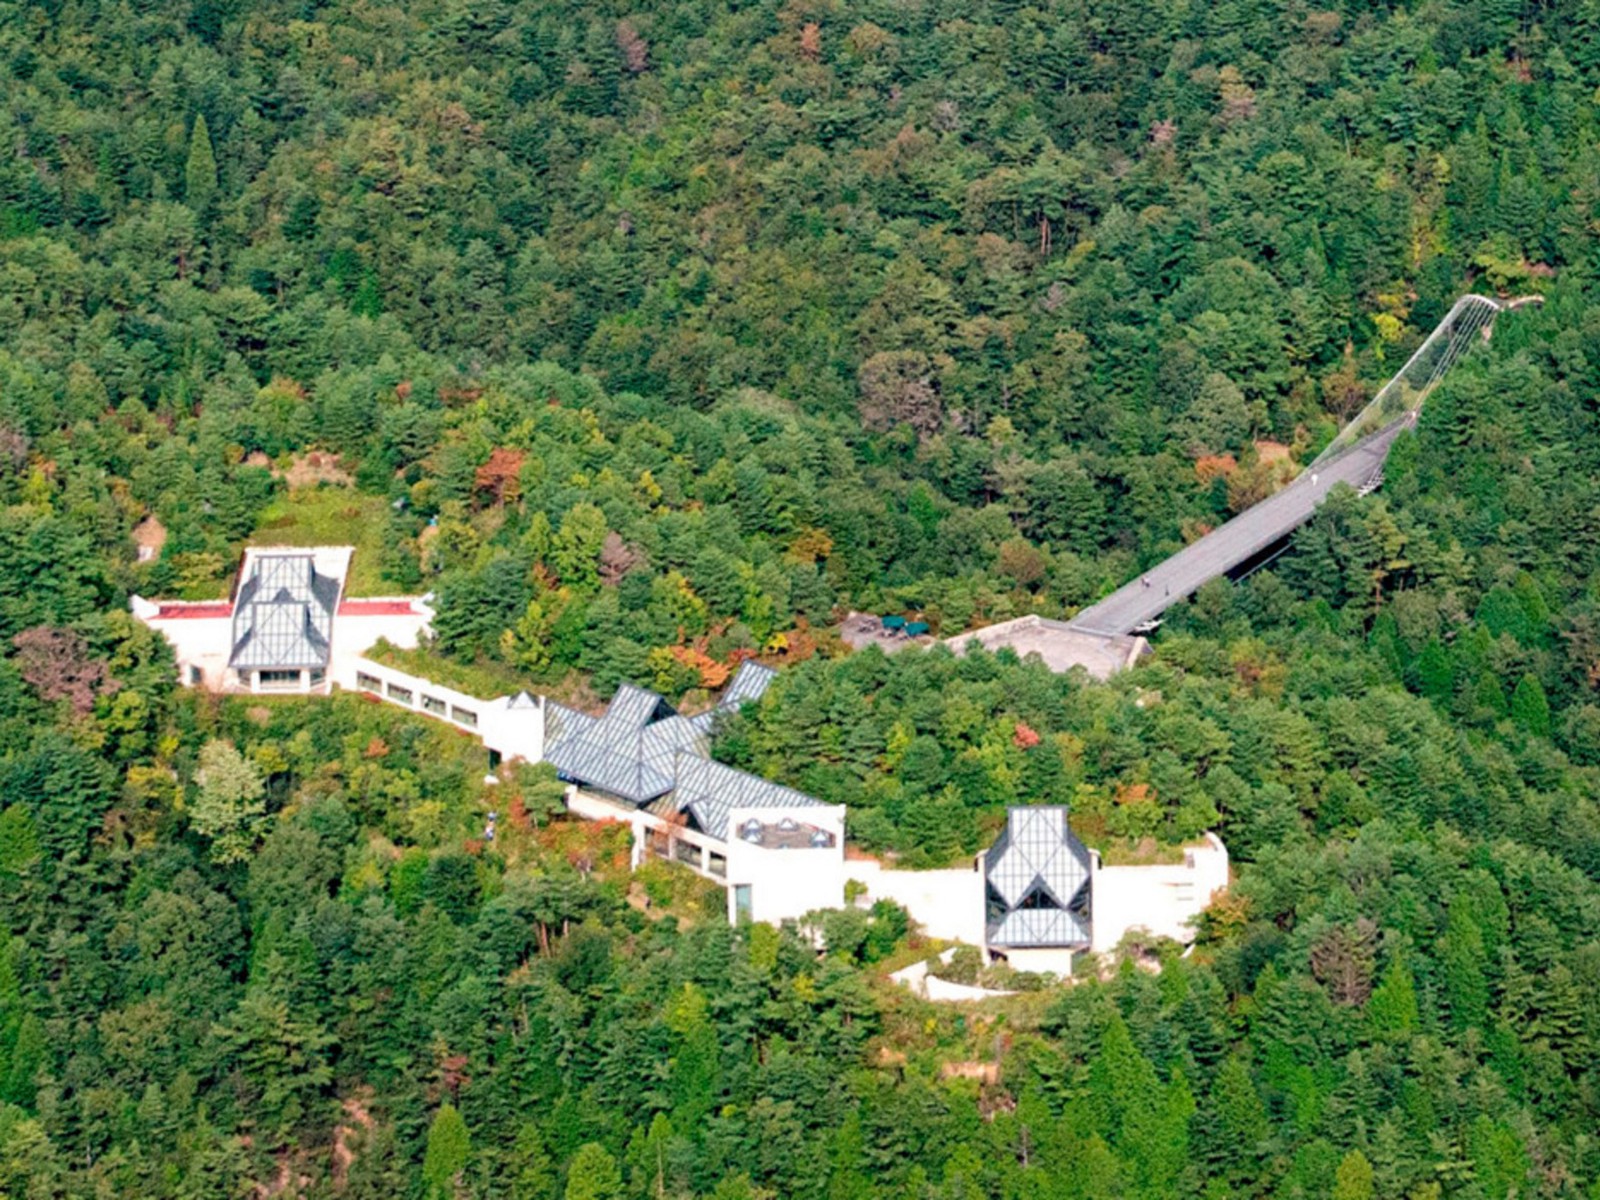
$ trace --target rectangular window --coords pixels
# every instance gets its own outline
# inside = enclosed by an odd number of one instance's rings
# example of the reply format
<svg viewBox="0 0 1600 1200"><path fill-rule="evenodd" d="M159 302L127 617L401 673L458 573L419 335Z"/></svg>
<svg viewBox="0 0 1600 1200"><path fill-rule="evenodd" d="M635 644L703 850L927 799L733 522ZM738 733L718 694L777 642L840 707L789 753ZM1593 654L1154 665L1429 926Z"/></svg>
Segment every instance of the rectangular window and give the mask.
<svg viewBox="0 0 1600 1200"><path fill-rule="evenodd" d="M479 719L475 712L453 705L451 712L452 719L461 724L475 729Z"/></svg>
<svg viewBox="0 0 1600 1200"><path fill-rule="evenodd" d="M297 688L301 681L301 672L297 670L259 670L256 675L257 687L263 689L284 689Z"/></svg>
<svg viewBox="0 0 1600 1200"><path fill-rule="evenodd" d="M747 921L751 919L752 913L752 884L737 884L734 889L735 911L736 921Z"/></svg>
<svg viewBox="0 0 1600 1200"><path fill-rule="evenodd" d="M376 677L368 673L358 672L356 676L356 682L359 689L375 693L381 693L381 681Z"/></svg>
<svg viewBox="0 0 1600 1200"><path fill-rule="evenodd" d="M390 682L386 689L386 695L391 699L408 706L414 703L413 692Z"/></svg>
<svg viewBox="0 0 1600 1200"><path fill-rule="evenodd" d="M324 682L326 677L324 669L321 668L311 669L309 682L311 686L317 686Z"/></svg>
<svg viewBox="0 0 1600 1200"><path fill-rule="evenodd" d="M188 682L190 686L200 686L203 682L203 674L202 670L199 666L191 664L187 669Z"/></svg>
<svg viewBox="0 0 1600 1200"><path fill-rule="evenodd" d="M727 861L725 856L713 851L708 854L707 869L711 875L721 878L725 878L727 873Z"/></svg>
<svg viewBox="0 0 1600 1200"><path fill-rule="evenodd" d="M442 716L446 714L447 707L444 701L436 697L430 696L424 693L422 697L422 705L425 711L429 713Z"/></svg>

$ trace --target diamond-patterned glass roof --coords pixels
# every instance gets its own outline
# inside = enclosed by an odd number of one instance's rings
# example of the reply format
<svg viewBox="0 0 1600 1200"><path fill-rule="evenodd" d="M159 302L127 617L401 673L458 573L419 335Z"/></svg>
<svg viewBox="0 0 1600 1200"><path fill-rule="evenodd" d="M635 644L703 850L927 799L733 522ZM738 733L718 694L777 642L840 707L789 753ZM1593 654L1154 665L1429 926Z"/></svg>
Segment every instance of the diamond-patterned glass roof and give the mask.
<svg viewBox="0 0 1600 1200"><path fill-rule="evenodd" d="M234 668L269 668L326 667L329 657L333 618L338 603L340 580L316 572L311 554L258 554L251 560L251 572L241 585L234 607L230 664Z"/></svg>
<svg viewBox="0 0 1600 1200"><path fill-rule="evenodd" d="M798 791L705 758L683 754L678 757L677 784L673 796L677 811L690 813L699 828L712 837L727 841L729 811L736 808L784 808L817 805L819 801Z"/></svg>
<svg viewBox="0 0 1600 1200"><path fill-rule="evenodd" d="M991 944L1006 946L1059 946L1088 942L1090 864L1088 851L1070 831L1064 806L1010 808L1006 828L984 857L990 905L989 936Z"/></svg>
<svg viewBox="0 0 1600 1200"><path fill-rule="evenodd" d="M1006 913L997 924L990 926L989 943L994 946L1019 948L1036 947L1062 947L1089 943L1091 939L1089 925L1073 912L1063 909L1023 909Z"/></svg>
<svg viewBox="0 0 1600 1200"><path fill-rule="evenodd" d="M744 663L715 709L691 718L677 714L659 694L630 684L621 686L604 716L594 717L552 702L548 707L545 756L564 778L658 811L687 812L706 834L726 841L728 812L735 807L780 807L818 804L813 797L710 760L710 737L715 716L761 697L776 673L756 663Z"/></svg>

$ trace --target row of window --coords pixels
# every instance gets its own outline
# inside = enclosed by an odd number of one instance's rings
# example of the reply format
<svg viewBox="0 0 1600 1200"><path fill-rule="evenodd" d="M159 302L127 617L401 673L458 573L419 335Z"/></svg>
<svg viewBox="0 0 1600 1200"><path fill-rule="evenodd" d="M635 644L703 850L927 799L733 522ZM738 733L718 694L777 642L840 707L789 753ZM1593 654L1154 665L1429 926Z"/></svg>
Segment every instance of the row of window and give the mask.
<svg viewBox="0 0 1600 1200"><path fill-rule="evenodd" d="M270 689L293 688L299 687L302 681L302 672L298 670L276 669L265 669L256 671L256 684L258 688ZM309 671L309 684L314 687L322 684L326 677L324 669L316 668Z"/></svg>
<svg viewBox="0 0 1600 1200"><path fill-rule="evenodd" d="M356 678L358 688L379 695L409 707L415 707L415 695L412 690L392 682L386 685L377 677L363 672L358 672ZM448 705L443 699L423 693L421 699L423 710L431 714L451 719L460 724L475 729L478 724L478 716L476 712L458 706Z"/></svg>

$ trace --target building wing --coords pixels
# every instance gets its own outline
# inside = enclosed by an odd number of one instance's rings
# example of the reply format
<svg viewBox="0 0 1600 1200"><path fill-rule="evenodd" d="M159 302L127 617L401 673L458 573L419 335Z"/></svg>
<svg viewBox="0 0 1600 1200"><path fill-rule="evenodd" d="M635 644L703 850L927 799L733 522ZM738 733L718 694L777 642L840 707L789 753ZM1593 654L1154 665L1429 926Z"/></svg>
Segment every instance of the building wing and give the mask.
<svg viewBox="0 0 1600 1200"><path fill-rule="evenodd" d="M682 717L659 694L630 684L620 687L603 717L594 717L552 702L548 707L545 756L563 778L658 813L686 813L705 834L726 841L729 812L736 808L773 808L817 805L816 798L711 760L711 737L716 716L762 696L776 673L756 663L744 663L715 709L694 717Z"/></svg>
<svg viewBox="0 0 1600 1200"><path fill-rule="evenodd" d="M728 815L733 809L785 809L818 805L816 798L757 776L702 757L686 754L678 758L676 784L671 798L676 811L689 814L700 829L714 838L728 840Z"/></svg>

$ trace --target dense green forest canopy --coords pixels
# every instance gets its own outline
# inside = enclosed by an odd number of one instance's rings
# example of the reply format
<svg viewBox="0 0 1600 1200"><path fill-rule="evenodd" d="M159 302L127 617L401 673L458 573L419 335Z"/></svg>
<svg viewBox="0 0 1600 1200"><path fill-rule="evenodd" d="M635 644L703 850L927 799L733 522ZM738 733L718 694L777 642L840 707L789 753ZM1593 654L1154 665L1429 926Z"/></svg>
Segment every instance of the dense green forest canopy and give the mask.
<svg viewBox="0 0 1600 1200"><path fill-rule="evenodd" d="M1593 0L1219 0L533 4L137 0L0 6L0 94L13 142L0 181L0 1196L933 1200L1143 1197L1463 1200L1600 1195L1600 149L1600 4ZM1189 957L987 1005L938 1011L883 982L883 967L923 955L891 908L819 918L822 939L720 922L720 900L664 866L632 878L614 835L557 819L551 778L531 769L488 788L475 744L350 697L254 704L176 689L169 649L124 611L128 595L219 594L247 537L352 539L371 587L437 593L437 662L593 700L628 678L695 701L747 652L785 666L771 693L724 731L722 756L849 806L855 840L918 864L946 863L984 844L1007 803L1066 802L1091 841L1130 852L1220 830L1239 871ZM848 608L917 612L944 633L1022 612L1068 613L1269 490L1316 452L1467 288L1549 297L1499 324L1397 445L1378 496L1336 495L1273 568L1174 611L1148 664L1100 686L1001 656L843 654L826 628Z"/></svg>

